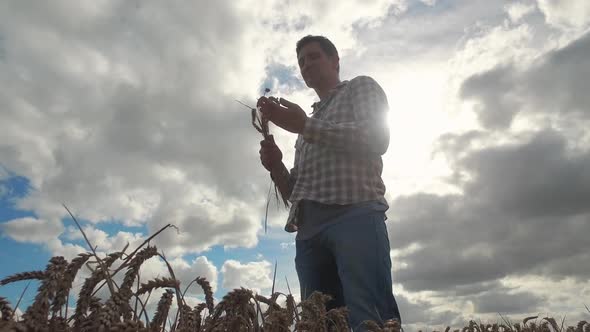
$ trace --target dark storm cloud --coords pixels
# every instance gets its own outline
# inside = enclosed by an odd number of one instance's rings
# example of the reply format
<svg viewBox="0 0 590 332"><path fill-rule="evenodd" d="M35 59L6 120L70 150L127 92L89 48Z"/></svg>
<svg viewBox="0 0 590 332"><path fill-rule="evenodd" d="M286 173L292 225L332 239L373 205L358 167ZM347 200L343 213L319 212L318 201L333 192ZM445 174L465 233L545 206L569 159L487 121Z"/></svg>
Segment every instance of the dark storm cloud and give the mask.
<svg viewBox="0 0 590 332"><path fill-rule="evenodd" d="M504 314L508 313L515 314L520 314L538 311L539 309L547 299L541 297L530 293L507 293L503 291L494 291L474 297L473 302L475 310L480 313L495 313Z"/></svg>
<svg viewBox="0 0 590 332"><path fill-rule="evenodd" d="M408 265L395 272L395 279L411 290L434 290L452 295L461 292L467 294L495 288L493 281L507 276L540 273L552 278L560 278L567 275L584 281L590 275L590 268L585 263L589 257L590 247L590 206L587 201L590 195L590 157L588 150L570 150L564 136L552 130L545 130L517 143L493 145L461 152L456 146L449 151L463 156L453 165L456 172L465 174L468 180L460 183L464 191L462 195L440 195L420 194L400 198L393 202L389 215L391 220L389 227L392 246L397 249L407 248L413 243L418 245L416 250L411 250L397 259ZM458 141L470 147L469 138L457 137ZM467 137L479 137L486 134L467 133ZM481 283L489 283L482 290Z"/></svg>
<svg viewBox="0 0 590 332"><path fill-rule="evenodd" d="M590 212L589 200L590 196L590 150L572 152L568 150L568 144L565 138L556 131L547 130L536 133L527 143L496 147L475 152L462 161L462 169L476 177L472 183L466 186L466 194L490 202L509 215L525 218L570 216Z"/></svg>

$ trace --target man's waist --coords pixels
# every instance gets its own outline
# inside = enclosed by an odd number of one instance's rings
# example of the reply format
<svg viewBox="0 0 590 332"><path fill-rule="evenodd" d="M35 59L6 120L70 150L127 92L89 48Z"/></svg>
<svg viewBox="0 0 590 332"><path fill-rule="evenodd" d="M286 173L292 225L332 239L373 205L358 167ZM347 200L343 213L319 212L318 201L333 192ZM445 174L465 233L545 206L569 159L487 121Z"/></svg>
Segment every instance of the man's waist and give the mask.
<svg viewBox="0 0 590 332"><path fill-rule="evenodd" d="M312 187L295 186L289 199L293 204L303 200L310 201L325 205L328 207L332 206L335 208L342 206L352 205L369 201L378 201L386 203L384 196L386 189L384 185L381 186L352 190L339 190L335 187L322 188Z"/></svg>
<svg viewBox="0 0 590 332"><path fill-rule="evenodd" d="M383 199L373 199L364 201L345 203L326 203L319 201L307 199L300 199L299 202L300 206L304 206L315 209L333 210L346 209L354 207L374 205L387 205L387 202Z"/></svg>

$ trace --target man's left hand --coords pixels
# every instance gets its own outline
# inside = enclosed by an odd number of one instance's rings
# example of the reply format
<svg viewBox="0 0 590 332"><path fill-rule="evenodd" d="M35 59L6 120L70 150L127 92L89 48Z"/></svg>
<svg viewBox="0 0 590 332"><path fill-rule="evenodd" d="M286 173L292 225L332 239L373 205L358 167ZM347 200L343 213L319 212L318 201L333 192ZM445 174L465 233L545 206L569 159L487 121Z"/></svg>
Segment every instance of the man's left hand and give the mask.
<svg viewBox="0 0 590 332"><path fill-rule="evenodd" d="M307 115L301 107L281 97L277 103L276 99L271 99L267 97L262 97L258 100L257 104L262 114L262 119L270 121L276 125L290 132L300 134L302 133L307 119Z"/></svg>

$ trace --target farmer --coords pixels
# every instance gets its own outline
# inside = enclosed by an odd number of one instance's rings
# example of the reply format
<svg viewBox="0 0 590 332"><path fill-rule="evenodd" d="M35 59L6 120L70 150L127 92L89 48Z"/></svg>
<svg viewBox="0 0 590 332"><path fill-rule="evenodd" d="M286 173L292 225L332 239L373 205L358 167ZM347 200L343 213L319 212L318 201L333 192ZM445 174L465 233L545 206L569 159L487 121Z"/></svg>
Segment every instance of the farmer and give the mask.
<svg viewBox="0 0 590 332"><path fill-rule="evenodd" d="M376 81L366 76L359 76L349 81L340 81L338 52L332 42L323 36L306 36L297 42L296 51L300 72L307 86L315 90L320 100L312 105L313 111L309 117L300 106L284 99L279 100L262 97L257 101L263 118L288 131L298 135L295 147L294 167L289 171L282 161L282 153L271 137L261 142L260 156L262 164L271 174L282 195L292 203L285 230L296 233L296 265L303 301L316 290L333 297L327 309L344 306L349 308L349 322L354 331L364 331L362 322L369 319L381 324L388 320L402 320L392 290L390 247L385 222L388 205L384 197L385 189L381 176L383 166L382 157L389 145L389 130L387 126L388 103L385 93Z"/></svg>

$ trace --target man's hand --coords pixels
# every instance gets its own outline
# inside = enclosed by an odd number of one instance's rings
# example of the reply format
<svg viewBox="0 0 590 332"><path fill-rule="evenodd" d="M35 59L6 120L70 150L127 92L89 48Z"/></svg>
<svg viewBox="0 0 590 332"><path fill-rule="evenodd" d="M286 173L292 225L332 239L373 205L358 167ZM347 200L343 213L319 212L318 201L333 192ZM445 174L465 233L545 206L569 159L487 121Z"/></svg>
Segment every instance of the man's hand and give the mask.
<svg viewBox="0 0 590 332"><path fill-rule="evenodd" d="M260 141L261 148L259 151L262 164L269 172L274 168L280 165L282 161L282 153L274 141L274 137L270 134L267 139Z"/></svg>
<svg viewBox="0 0 590 332"><path fill-rule="evenodd" d="M262 119L272 122L279 127L293 133L302 134L307 118L305 111L299 106L281 97L278 102L274 99L266 97L261 97L257 103L257 107L259 107L262 114Z"/></svg>

